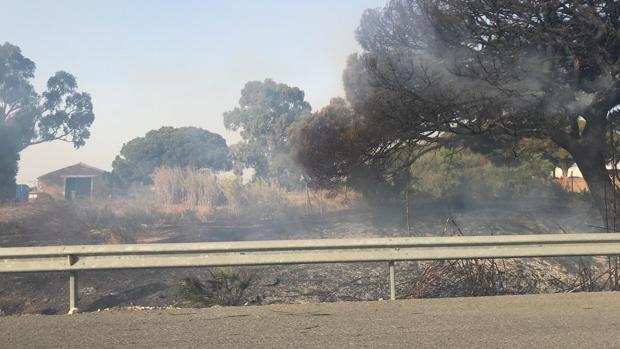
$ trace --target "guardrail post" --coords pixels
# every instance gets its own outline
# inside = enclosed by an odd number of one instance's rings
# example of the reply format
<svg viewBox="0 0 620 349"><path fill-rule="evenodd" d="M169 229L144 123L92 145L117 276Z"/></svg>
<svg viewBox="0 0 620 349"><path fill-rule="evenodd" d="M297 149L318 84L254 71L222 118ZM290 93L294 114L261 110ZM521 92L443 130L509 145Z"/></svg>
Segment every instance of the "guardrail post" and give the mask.
<svg viewBox="0 0 620 349"><path fill-rule="evenodd" d="M395 265L394 261L389 261L389 278L390 296L390 300L394 300L396 299L395 280Z"/></svg>
<svg viewBox="0 0 620 349"><path fill-rule="evenodd" d="M74 314L78 312L78 280L77 271L70 271L69 274L69 314Z"/></svg>

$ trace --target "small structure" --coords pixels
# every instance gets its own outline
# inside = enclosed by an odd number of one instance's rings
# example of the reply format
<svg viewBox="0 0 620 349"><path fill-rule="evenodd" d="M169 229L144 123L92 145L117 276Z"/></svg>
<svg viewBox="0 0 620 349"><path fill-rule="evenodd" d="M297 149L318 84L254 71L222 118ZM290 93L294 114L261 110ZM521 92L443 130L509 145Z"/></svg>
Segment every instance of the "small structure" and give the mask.
<svg viewBox="0 0 620 349"><path fill-rule="evenodd" d="M38 192L46 193L55 199L65 199L69 200L99 197L104 197L110 192L109 188L104 179L105 171L82 163L78 163L49 173L39 177L37 180L37 186Z"/></svg>
<svg viewBox="0 0 620 349"><path fill-rule="evenodd" d="M17 202L24 202L28 201L30 189L28 185L22 184L17 184L16 187L16 196L15 198Z"/></svg>
<svg viewBox="0 0 620 349"><path fill-rule="evenodd" d="M572 164L568 169L564 170L558 167L554 168L553 176L554 180L566 191L571 192L587 192L588 188L587 184L581 172L576 164Z"/></svg>
<svg viewBox="0 0 620 349"><path fill-rule="evenodd" d="M554 180L562 186L565 191L576 192L585 192L589 191L587 183L577 165L575 163L565 171L557 167L554 169L553 176ZM614 166L610 163L605 167L610 178L618 189L620 189L620 164Z"/></svg>

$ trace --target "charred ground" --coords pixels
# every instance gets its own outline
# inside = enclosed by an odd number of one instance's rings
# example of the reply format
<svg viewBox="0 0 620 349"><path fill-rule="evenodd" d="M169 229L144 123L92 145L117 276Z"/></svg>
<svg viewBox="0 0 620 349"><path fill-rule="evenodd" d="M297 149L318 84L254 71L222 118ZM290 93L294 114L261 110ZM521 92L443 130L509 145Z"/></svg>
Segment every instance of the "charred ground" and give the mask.
<svg viewBox="0 0 620 349"><path fill-rule="evenodd" d="M187 212L162 218L154 213L129 216L115 216L114 224L92 213L86 214L77 208L85 205L63 202L35 203L4 208L2 220L2 246L25 246L75 244L231 241L245 240L296 239L407 236L402 212L397 210L376 211L359 199L346 202L338 198L324 199L325 211L308 213L299 205L293 219L237 220L224 216L204 220ZM606 259L598 258L547 258L549 259L454 261L427 263L397 263L398 296L411 297L432 297L586 291L604 289ZM505 198L468 203L465 207L451 208L433 200L414 200L411 206L412 236L428 236L453 234L476 235L527 234L593 232L600 231L598 213L588 202L578 198L566 196L562 198L522 198L513 200ZM242 304L257 304L376 300L387 296L386 267L383 263L251 267L239 269L252 275L253 282L244 294ZM184 279L209 280L213 276L208 268L80 272L80 303L85 311L136 305L161 307L196 305L188 303L181 286ZM36 313L49 314L63 312L66 307L66 275L59 273L35 273L31 274L0 275L0 308L4 314Z"/></svg>

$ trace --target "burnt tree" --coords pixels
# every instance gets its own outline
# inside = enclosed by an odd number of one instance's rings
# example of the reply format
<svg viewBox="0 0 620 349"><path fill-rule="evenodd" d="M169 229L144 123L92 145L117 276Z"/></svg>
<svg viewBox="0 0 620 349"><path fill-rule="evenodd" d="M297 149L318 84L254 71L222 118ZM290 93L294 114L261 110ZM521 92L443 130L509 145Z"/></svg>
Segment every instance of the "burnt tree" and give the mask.
<svg viewBox="0 0 620 349"><path fill-rule="evenodd" d="M609 198L618 194L605 167L611 159L609 136L620 126L612 109L620 102L620 34L619 1L504 1L484 0L462 1L434 0L392 0L383 9L366 10L356 34L363 51L350 57L344 78L347 101L353 111L357 133L365 136L356 160L360 164L392 158L405 165L414 160L420 149L459 139L482 136L499 140L498 144L530 139L550 141L570 154L581 170L589 186L595 203L606 219L616 215L611 210ZM316 166L306 162L305 168Z"/></svg>

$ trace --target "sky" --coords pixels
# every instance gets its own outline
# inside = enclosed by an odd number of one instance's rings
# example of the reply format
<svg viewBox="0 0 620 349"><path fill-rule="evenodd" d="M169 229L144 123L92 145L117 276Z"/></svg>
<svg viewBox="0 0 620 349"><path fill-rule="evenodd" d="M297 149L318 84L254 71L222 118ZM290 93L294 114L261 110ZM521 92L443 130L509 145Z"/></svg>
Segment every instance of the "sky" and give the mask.
<svg viewBox="0 0 620 349"><path fill-rule="evenodd" d="M17 0L0 0L3 15L0 24L0 42L9 42L20 47L24 55L37 63L35 86L41 93L47 79L58 70L68 71L76 76L80 90L91 93L96 118L91 130L92 135L85 146L77 150L63 142L46 143L28 148L21 153L18 182L32 185L37 176L80 161L110 171L111 163L125 142L163 126L196 126L221 134L231 144L240 140L238 135L223 128L222 113L237 106L241 90L246 82L268 78L301 88L315 110L327 104L332 97L343 96L342 75L348 54L360 51L354 33L364 9L383 6L386 0L314 0L310 1L278 0L129 1Z"/></svg>

